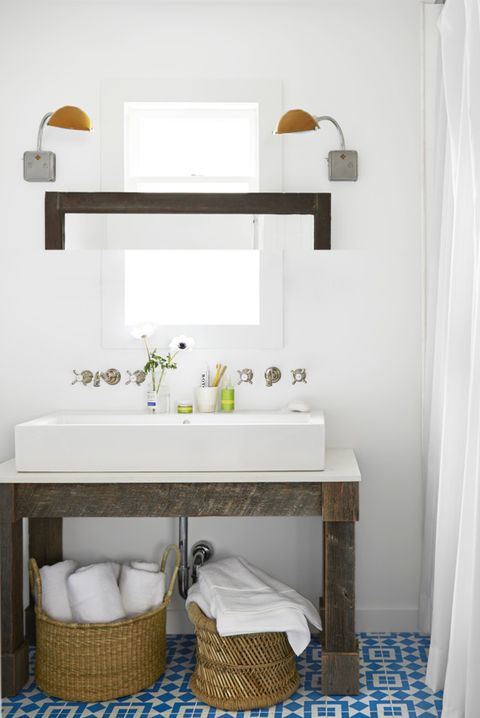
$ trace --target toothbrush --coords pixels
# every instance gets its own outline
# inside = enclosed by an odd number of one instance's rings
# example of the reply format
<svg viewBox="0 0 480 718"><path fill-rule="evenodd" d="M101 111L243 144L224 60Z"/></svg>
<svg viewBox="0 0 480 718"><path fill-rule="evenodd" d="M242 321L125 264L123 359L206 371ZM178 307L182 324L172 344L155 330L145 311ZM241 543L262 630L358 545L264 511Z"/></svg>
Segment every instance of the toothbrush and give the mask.
<svg viewBox="0 0 480 718"><path fill-rule="evenodd" d="M215 378L213 386L215 387L219 386L227 368L227 367L228 366L224 365L223 366L218 373L218 369L217 371L217 375Z"/></svg>
<svg viewBox="0 0 480 718"><path fill-rule="evenodd" d="M222 365L218 363L216 365L216 372L214 380L212 384L212 387L216 387L218 383L220 371L221 371Z"/></svg>

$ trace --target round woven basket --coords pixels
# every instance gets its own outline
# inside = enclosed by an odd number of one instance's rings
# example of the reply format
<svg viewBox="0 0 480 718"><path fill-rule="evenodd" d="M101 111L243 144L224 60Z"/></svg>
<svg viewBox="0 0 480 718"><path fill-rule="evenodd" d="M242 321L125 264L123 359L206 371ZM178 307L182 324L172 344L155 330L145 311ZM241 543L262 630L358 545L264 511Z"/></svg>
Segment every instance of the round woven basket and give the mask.
<svg viewBox="0 0 480 718"><path fill-rule="evenodd" d="M170 553L175 553L175 563L167 592L161 606L139 616L110 623L98 624L65 623L50 618L42 609L42 590L40 573L35 559L30 559L29 566L30 581L36 600L35 610L36 620L36 646L35 677L38 687L46 693L68 701L103 701L135 693L155 682L164 673L166 662L166 610L171 598L178 569L180 557L178 546L170 545L163 554L160 570L164 571Z"/></svg>
<svg viewBox="0 0 480 718"><path fill-rule="evenodd" d="M195 627L196 639L196 665L190 681L190 688L199 699L213 707L229 710L248 710L271 706L288 699L299 687L299 677L295 663L295 657L285 633L263 633L223 637L218 634L215 621L205 616L197 604L191 603L188 607L188 615Z"/></svg>

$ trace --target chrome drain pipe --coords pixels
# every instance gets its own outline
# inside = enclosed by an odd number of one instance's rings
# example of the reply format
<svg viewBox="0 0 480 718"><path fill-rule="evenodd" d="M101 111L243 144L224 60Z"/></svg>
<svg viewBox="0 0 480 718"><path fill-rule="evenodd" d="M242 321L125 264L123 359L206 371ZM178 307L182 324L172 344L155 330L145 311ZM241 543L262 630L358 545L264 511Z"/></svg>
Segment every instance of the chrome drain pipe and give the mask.
<svg viewBox="0 0 480 718"><path fill-rule="evenodd" d="M188 517L182 515L179 519L179 539L178 539L180 554L180 563L178 575L178 584L179 592L182 598L186 599L190 585L190 568L188 564Z"/></svg>
<svg viewBox="0 0 480 718"><path fill-rule="evenodd" d="M198 575L198 569L202 567L214 554L214 549L212 544L206 540L201 540L194 544L192 551L193 555L193 567L191 577L190 574L190 567L188 563L189 548L188 547L188 516L183 516L179 518L178 532L179 530L179 537L178 541L180 553L180 564L178 574L178 584L179 592L182 598L186 599L191 584L196 582Z"/></svg>

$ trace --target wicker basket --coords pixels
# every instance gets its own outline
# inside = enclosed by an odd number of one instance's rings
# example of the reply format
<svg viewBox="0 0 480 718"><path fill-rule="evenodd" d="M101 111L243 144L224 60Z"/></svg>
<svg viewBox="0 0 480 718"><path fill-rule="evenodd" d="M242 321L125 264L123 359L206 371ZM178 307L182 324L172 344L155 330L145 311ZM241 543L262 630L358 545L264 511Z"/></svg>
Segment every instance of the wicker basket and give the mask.
<svg viewBox="0 0 480 718"><path fill-rule="evenodd" d="M103 701L135 693L156 681L166 669L166 610L171 598L178 569L180 557L178 547L171 544L165 551L162 558L161 567L164 571L170 552L175 552L175 563L169 586L162 605L142 615L110 623L92 624L65 623L52 619L45 614L42 608L42 591L40 573L35 559L29 559L30 582L36 596L36 651L35 676L38 687L48 694L70 701Z"/></svg>
<svg viewBox="0 0 480 718"><path fill-rule="evenodd" d="M195 627L197 645L195 670L190 681L190 688L199 699L214 707L229 710L247 710L271 706L288 699L299 687L299 676L296 669L294 654L285 633L263 633L225 637L221 637L216 630L216 623L213 619L207 618L195 603L188 605L188 615Z"/></svg>

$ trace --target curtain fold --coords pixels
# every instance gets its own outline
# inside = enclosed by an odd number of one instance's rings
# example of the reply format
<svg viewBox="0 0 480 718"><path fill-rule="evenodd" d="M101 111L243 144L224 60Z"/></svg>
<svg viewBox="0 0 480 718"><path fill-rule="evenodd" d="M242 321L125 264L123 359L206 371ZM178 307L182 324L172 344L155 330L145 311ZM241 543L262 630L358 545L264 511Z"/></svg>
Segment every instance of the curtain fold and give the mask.
<svg viewBox="0 0 480 718"><path fill-rule="evenodd" d="M431 361L427 366L427 379L431 387L427 402L428 429L425 435L427 494L424 538L434 540L433 589L431 624L431 645L427 673L427 684L434 690L445 689L442 718L478 718L480 714L480 567L480 269L479 261L480 117L480 28L478 0L448 0L439 21L442 62L442 84L447 128L444 146L444 191L436 211L441 219L439 246L435 318L430 320ZM428 603L424 598L423 623L428 624ZM424 582L427 577L429 562L424 560Z"/></svg>

